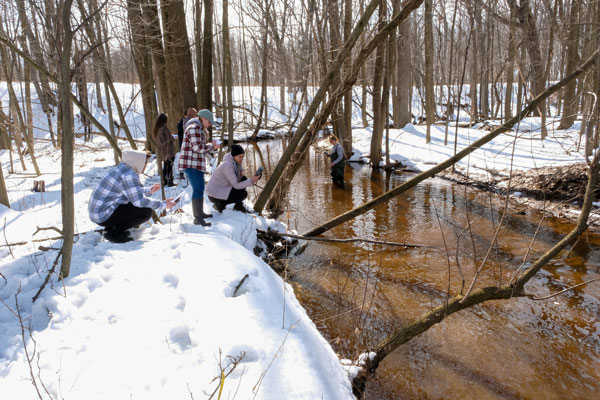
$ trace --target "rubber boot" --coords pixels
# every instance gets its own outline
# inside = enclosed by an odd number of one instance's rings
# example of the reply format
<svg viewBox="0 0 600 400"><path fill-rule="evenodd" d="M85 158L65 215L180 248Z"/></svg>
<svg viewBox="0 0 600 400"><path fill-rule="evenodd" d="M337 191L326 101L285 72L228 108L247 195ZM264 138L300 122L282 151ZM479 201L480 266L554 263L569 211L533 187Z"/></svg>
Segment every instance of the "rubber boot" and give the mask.
<svg viewBox="0 0 600 400"><path fill-rule="evenodd" d="M213 214L209 213L205 213L203 207L204 199L200 199L201 201L200 211L202 216L204 219L208 218L212 218L213 216Z"/></svg>
<svg viewBox="0 0 600 400"><path fill-rule="evenodd" d="M194 218L194 224L198 225L207 226L211 226L211 223L204 220L203 205L203 198L200 198L196 199L192 199L192 206Z"/></svg>
<svg viewBox="0 0 600 400"><path fill-rule="evenodd" d="M242 202L237 202L236 204L235 202L233 209L237 211L239 211L243 213L250 213L250 211L246 209Z"/></svg>

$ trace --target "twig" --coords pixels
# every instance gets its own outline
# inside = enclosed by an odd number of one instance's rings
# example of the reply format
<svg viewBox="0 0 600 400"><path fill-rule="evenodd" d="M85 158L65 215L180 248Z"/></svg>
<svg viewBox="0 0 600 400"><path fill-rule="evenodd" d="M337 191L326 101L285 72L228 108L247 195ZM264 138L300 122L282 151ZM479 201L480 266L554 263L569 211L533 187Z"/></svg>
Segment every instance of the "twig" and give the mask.
<svg viewBox="0 0 600 400"><path fill-rule="evenodd" d="M249 276L250 275L246 274L245 275L240 281L237 285L233 293L233 297L235 297L237 293L237 292L241 286L244 282Z"/></svg>
<svg viewBox="0 0 600 400"><path fill-rule="evenodd" d="M563 293L574 289L581 286L600 280L600 278L599 278L583 282L579 284L569 287L558 292L557 293L542 297L536 297L532 295L527 296L533 300L545 300L559 295Z"/></svg>
<svg viewBox="0 0 600 400"><path fill-rule="evenodd" d="M42 228L38 226L36 231L34 232L32 236L34 236L41 231L52 230L53 230L60 234L61 235L63 235L63 231L55 227L46 227Z"/></svg>
<svg viewBox="0 0 600 400"><path fill-rule="evenodd" d="M38 291L32 299L32 302L35 302L49 281L51 276L55 271L58 264L59 259L62 254L62 250L60 250L57 255L52 267L46 277L43 284L42 285Z"/></svg>
<svg viewBox="0 0 600 400"><path fill-rule="evenodd" d="M5 216L4 222L4 226L3 231L4 237L6 244L5 246L9 248L9 251L14 260L15 259L14 255L12 252L12 248L11 250L10 245L7 240L6 235L6 218ZM2 276L4 277L3 274ZM5 280L6 282L6 277ZM3 245L2 247L4 247Z"/></svg>

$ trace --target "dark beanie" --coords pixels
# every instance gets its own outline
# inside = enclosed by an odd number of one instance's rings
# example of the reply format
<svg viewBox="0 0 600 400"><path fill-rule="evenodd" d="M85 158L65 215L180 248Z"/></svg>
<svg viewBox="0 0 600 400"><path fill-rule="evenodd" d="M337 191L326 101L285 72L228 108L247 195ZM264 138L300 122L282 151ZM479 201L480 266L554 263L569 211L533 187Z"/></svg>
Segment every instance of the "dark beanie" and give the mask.
<svg viewBox="0 0 600 400"><path fill-rule="evenodd" d="M231 147L231 155L234 157L241 154L244 154L244 150L241 145L233 144Z"/></svg>

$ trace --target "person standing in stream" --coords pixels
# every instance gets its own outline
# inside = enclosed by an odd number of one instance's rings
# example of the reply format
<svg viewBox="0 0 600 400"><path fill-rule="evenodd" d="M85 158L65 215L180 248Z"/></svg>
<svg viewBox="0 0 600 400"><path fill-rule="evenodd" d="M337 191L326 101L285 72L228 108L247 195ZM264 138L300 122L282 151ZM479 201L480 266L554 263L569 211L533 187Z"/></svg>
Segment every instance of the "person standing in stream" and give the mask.
<svg viewBox="0 0 600 400"><path fill-rule="evenodd" d="M331 157L331 174L334 185L335 184L342 188L346 187L345 186L344 181L344 174L345 160L344 151L342 145L338 141L337 137L332 134L329 138L329 142L333 147L331 153L327 154Z"/></svg>
<svg viewBox="0 0 600 400"><path fill-rule="evenodd" d="M207 144L206 138L208 137L208 128L214 125L213 113L206 109L201 109L197 114L198 118L192 118L187 124L184 135L181 152L178 165L179 170L184 172L188 180L192 187L192 206L194 218L194 225L211 226L211 223L204 220L213 216L209 214L204 213L204 190L205 186L204 175L206 173L207 159L219 146L215 139Z"/></svg>

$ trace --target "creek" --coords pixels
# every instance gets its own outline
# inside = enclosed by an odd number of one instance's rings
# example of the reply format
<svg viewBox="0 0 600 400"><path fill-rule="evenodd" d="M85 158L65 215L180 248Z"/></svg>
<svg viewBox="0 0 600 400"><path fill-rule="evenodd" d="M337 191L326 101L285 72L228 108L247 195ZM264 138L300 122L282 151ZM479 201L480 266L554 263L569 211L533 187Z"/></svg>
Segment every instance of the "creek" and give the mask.
<svg viewBox="0 0 600 400"><path fill-rule="evenodd" d="M305 251L287 260L284 278L293 286L296 295L317 327L341 358L352 359L387 336L394 328L404 326L445 301L449 289L452 296L465 291L491 245L490 256L478 279L477 287L502 284L510 280L527 253L529 262L542 254L572 229L572 225L557 219L545 219L532 243L542 215L534 210L509 208L500 233L494 242L493 236L504 209L504 202L498 196L434 177L384 204L322 235L337 238L356 237L421 245L414 248L401 248L374 244L309 242ZM367 385L365 399L543 399L596 398L600 383L600 282L594 282L549 299L537 301L525 297L489 302L452 315L395 351L385 359ZM348 163L345 171L346 189L334 187L329 176L329 159L323 154L312 150L292 182L285 212L279 219L301 233L366 202L409 179L413 174L375 171L367 165ZM541 297L600 276L600 234L587 232L573 248L554 259L527 284L527 292ZM285 145L285 139L268 141L246 146L245 169L251 172L263 164L266 178L275 166ZM249 200L253 202L260 189L250 189Z"/></svg>

